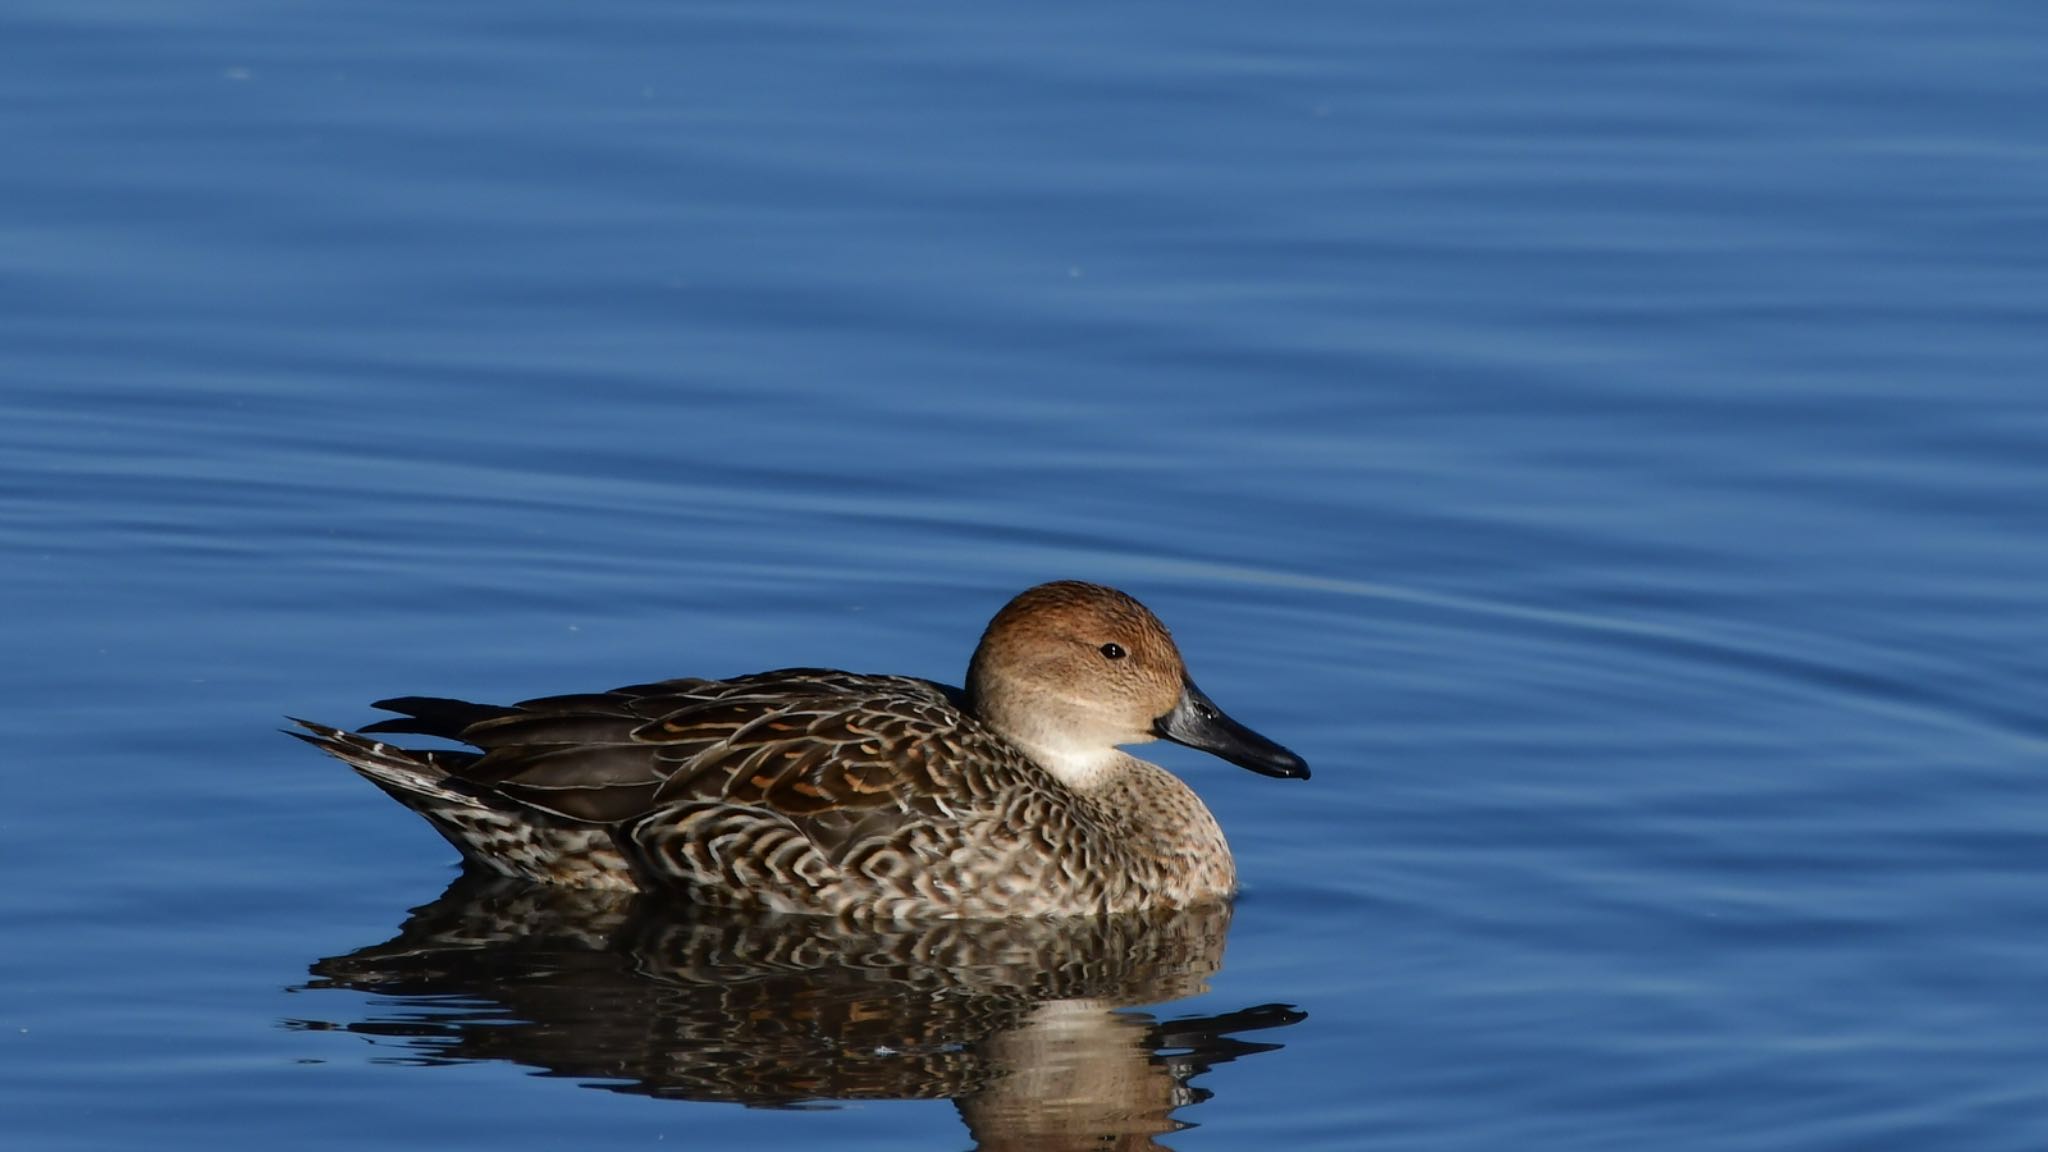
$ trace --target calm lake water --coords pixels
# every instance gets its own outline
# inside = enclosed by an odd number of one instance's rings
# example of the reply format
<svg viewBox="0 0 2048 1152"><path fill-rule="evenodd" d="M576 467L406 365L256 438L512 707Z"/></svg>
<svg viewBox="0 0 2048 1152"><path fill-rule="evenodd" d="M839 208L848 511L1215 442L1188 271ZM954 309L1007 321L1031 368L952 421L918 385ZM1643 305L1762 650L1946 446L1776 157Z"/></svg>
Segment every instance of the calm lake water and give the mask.
<svg viewBox="0 0 2048 1152"><path fill-rule="evenodd" d="M10 786L0 836L0 1142L16 1148L1084 1147L1106 1133L1183 1149L2040 1149L2048 1135L2048 8L1964 0L1173 5L310 3L28 0L0 16L0 680ZM374 698L414 692L493 700L806 663L958 679L982 623L1015 590L1057 576L1122 585L1165 618L1212 697L1316 766L1310 783L1274 782L1168 747L1230 833L1247 889L1229 918L861 939L460 884L450 848L369 785L276 732L286 714L359 725Z"/></svg>

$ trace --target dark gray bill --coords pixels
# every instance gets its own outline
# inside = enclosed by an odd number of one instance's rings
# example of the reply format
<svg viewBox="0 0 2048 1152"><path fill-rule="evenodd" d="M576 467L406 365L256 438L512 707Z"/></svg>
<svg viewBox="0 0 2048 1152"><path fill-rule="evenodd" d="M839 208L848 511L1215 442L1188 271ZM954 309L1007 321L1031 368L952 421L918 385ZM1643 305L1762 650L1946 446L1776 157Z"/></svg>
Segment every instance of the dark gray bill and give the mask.
<svg viewBox="0 0 2048 1152"><path fill-rule="evenodd" d="M1272 777L1306 779L1310 776L1310 769L1300 757L1228 717L1190 680L1184 680L1183 691L1175 708L1155 721L1154 730L1157 735L1187 746L1209 752L1241 767Z"/></svg>

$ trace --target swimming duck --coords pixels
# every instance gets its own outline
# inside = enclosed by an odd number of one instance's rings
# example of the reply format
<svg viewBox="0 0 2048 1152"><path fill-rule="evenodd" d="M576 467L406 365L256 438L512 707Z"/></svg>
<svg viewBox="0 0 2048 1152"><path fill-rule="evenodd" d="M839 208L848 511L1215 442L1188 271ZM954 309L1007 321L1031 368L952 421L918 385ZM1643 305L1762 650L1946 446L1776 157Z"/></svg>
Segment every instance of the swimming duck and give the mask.
<svg viewBox="0 0 2048 1152"><path fill-rule="evenodd" d="M1304 760L1228 717L1194 684L1167 629L1134 597L1101 585L1062 580L1025 590L993 617L971 659L965 691L917 678L797 668L717 680L680 679L498 706L427 697L385 699L374 706L400 715L353 732L300 720L298 736L334 755L424 818L474 864L511 877L595 888L673 893L696 903L889 920L1109 914L1223 901L1237 889L1233 858L1212 813L1180 778L1117 747L1164 737L1271 777L1307 779ZM376 738L394 732L454 739L476 750L405 749Z"/></svg>

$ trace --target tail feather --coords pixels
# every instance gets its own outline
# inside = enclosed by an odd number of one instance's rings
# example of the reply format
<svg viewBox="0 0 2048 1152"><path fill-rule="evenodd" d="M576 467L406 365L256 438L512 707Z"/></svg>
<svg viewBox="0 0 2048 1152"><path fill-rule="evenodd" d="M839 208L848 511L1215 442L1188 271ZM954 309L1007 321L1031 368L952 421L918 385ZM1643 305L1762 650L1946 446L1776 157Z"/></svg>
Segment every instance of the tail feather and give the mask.
<svg viewBox="0 0 2048 1152"><path fill-rule="evenodd" d="M407 807L420 814L470 862L503 875L560 884L625 891L638 888L628 861L619 849L608 826L564 817L520 802L484 784L465 780L463 771L482 757L475 751L401 748L367 735L291 717L304 731L284 730L340 760Z"/></svg>
<svg viewBox="0 0 2048 1152"><path fill-rule="evenodd" d="M454 740L462 740L464 731L476 723L519 714L519 708L479 704L448 698L410 696L375 701L372 707L404 714L399 717L376 722L361 729L362 733L388 733L429 735Z"/></svg>
<svg viewBox="0 0 2048 1152"><path fill-rule="evenodd" d="M293 717L287 717L306 731L285 730L287 734L302 740L336 757L407 805L417 807L416 798L440 799L475 804L479 803L474 794L461 788L461 782L454 774L480 757L477 753L464 751L404 749L357 733Z"/></svg>

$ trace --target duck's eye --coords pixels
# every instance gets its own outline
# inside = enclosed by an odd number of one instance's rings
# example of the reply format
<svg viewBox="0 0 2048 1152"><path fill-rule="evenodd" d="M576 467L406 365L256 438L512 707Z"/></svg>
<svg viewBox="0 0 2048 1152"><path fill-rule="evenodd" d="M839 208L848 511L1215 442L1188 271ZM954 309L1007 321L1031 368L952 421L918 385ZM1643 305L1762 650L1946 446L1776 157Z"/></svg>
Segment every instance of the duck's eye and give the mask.
<svg viewBox="0 0 2048 1152"><path fill-rule="evenodd" d="M1125 657L1126 651L1122 646L1114 642L1102 644L1100 651L1105 657L1111 660L1120 660Z"/></svg>

